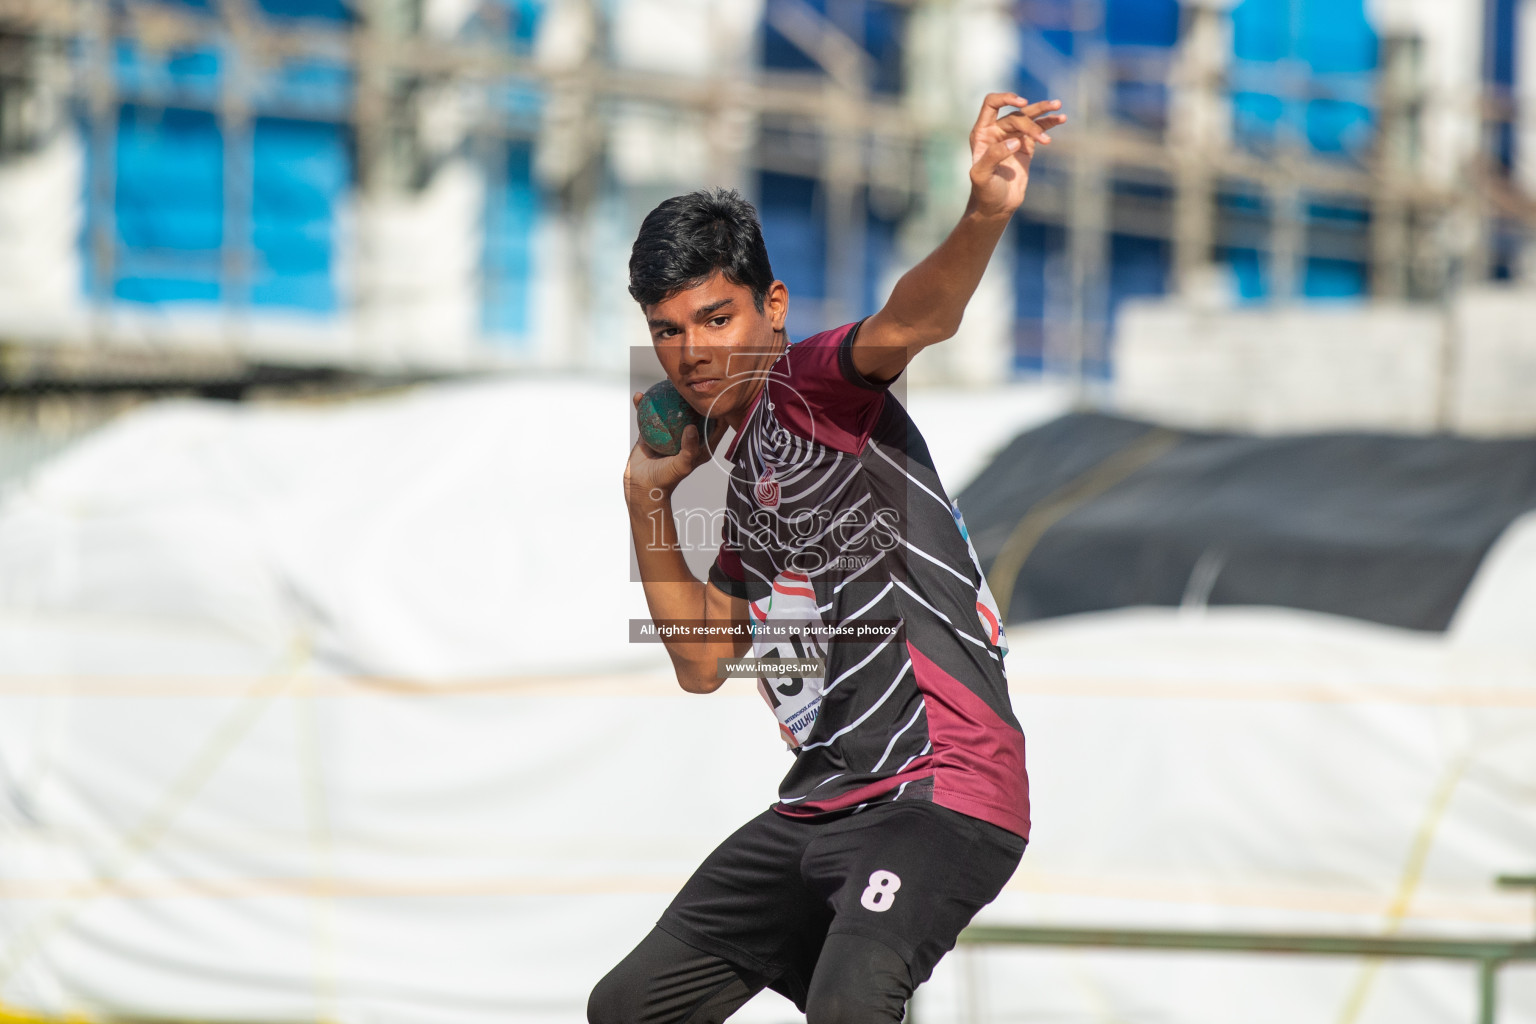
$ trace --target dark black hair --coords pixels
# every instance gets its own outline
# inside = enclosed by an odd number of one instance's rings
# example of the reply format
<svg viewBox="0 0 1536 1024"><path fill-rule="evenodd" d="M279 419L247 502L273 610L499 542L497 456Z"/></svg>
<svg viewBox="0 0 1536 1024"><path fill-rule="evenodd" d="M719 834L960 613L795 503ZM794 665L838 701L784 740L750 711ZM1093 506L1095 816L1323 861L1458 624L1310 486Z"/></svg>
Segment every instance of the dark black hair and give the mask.
<svg viewBox="0 0 1536 1024"><path fill-rule="evenodd" d="M665 200L647 215L634 242L629 265L631 296L643 306L654 305L681 290L696 285L718 269L729 281L750 289L758 312L763 312L765 297L774 279L755 208L736 191L720 188L693 192Z"/></svg>

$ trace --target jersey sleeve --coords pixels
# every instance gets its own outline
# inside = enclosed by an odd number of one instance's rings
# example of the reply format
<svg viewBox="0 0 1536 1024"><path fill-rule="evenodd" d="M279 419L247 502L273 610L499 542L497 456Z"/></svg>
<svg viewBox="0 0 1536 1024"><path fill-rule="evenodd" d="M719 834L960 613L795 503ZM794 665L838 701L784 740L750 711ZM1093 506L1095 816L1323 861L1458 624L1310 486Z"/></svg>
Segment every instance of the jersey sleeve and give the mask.
<svg viewBox="0 0 1536 1024"><path fill-rule="evenodd" d="M856 453L862 450L872 433L886 400L887 390L896 378L885 380L866 378L854 366L852 346L863 320L809 337L789 347L766 386L779 422L796 435L841 451Z"/></svg>

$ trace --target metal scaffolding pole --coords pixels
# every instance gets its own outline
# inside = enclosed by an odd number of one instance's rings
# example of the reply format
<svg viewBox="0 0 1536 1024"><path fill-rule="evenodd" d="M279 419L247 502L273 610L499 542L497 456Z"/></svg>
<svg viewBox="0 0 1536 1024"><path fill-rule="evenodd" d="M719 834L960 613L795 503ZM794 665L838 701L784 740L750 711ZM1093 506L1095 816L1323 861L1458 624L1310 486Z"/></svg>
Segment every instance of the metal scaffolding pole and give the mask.
<svg viewBox="0 0 1536 1024"><path fill-rule="evenodd" d="M85 87L93 159L88 187L90 198L89 260L92 274L90 341L98 349L105 345L110 334L110 308L114 297L117 259L115 210L117 133L119 116L116 82L113 72L117 29L112 0L76 0L74 13L80 20L82 41L87 55L85 65L87 79Z"/></svg>
<svg viewBox="0 0 1536 1024"><path fill-rule="evenodd" d="M1410 229L1411 210L1402 196L1402 180L1411 173L1417 154L1417 111L1421 102L1418 83L1419 41L1414 37L1388 36L1381 41L1382 66L1378 81L1378 126L1373 157L1379 184L1371 209L1372 294L1381 299L1407 299L1412 292L1412 253Z"/></svg>
<svg viewBox="0 0 1536 1024"><path fill-rule="evenodd" d="M1067 324L1065 366L1080 404L1086 401L1087 378L1091 361L1104 358L1107 299L1110 218L1108 168L1096 149L1085 145L1072 153L1069 171L1067 230ZM1101 55L1081 56L1073 92L1072 116L1084 134L1093 132L1105 107L1103 93L1106 70Z"/></svg>
<svg viewBox="0 0 1536 1024"><path fill-rule="evenodd" d="M1180 41L1173 67L1169 134L1174 146L1173 273L1175 292L1188 296L1202 288L1208 277L1214 254L1216 223L1212 153L1222 148L1228 135L1226 128L1230 115L1222 93L1226 54L1231 50L1224 13L1208 3L1194 3L1184 6Z"/></svg>
<svg viewBox="0 0 1536 1024"><path fill-rule="evenodd" d="M221 268L220 292L228 348L237 349L241 346L251 294L252 227L254 195L254 124L250 98L253 90L250 78L254 56L249 43L250 15L245 0L219 0L229 42L222 61L219 120L223 146L223 227L220 258Z"/></svg>

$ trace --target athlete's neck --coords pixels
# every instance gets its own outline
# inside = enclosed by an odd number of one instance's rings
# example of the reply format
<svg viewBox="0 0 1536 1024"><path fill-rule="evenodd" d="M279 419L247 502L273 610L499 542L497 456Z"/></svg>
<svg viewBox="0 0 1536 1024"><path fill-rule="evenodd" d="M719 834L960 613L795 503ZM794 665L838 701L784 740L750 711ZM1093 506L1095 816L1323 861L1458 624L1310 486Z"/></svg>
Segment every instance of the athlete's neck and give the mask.
<svg viewBox="0 0 1536 1024"><path fill-rule="evenodd" d="M764 361L751 372L751 377L747 384L745 399L731 412L721 417L726 424L739 433L743 422L755 406L762 389L766 384L769 371L788 346L788 336L785 330L781 329L775 332L773 346L765 355Z"/></svg>

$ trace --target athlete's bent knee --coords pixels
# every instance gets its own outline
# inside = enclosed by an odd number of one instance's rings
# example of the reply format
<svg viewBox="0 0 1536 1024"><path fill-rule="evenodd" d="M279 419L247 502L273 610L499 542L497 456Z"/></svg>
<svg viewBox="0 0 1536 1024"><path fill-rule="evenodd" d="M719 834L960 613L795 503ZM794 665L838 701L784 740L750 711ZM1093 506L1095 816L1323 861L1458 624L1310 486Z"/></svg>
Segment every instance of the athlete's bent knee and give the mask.
<svg viewBox="0 0 1536 1024"><path fill-rule="evenodd" d="M619 978L620 971L616 969L602 979L591 992L587 1006L587 1019L590 1024L631 1024L638 1019L637 1007L633 1005L632 998L626 993L633 993L634 989L626 983L626 979Z"/></svg>
<svg viewBox="0 0 1536 1024"><path fill-rule="evenodd" d="M898 1024L903 1018L907 1001L913 989L908 968L901 956L884 943L859 936L837 933L828 936L815 970L807 1000L806 1013L807 1024Z"/></svg>

